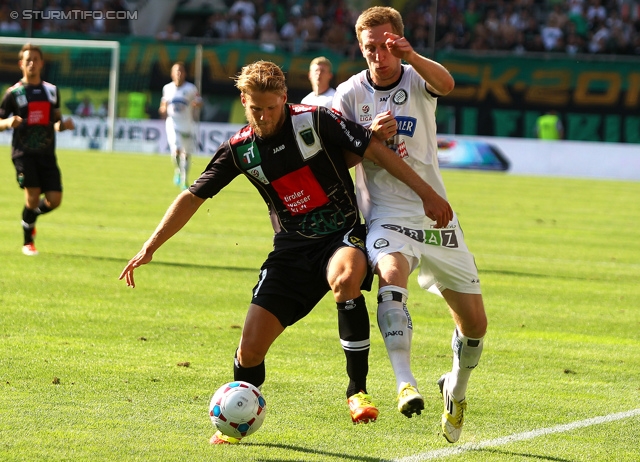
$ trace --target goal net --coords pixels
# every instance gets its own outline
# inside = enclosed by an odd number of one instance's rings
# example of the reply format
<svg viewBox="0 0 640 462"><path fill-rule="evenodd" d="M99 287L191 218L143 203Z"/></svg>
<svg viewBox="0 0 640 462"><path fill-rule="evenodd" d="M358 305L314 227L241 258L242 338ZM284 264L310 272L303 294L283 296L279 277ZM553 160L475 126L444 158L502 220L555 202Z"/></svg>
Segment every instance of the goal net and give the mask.
<svg viewBox="0 0 640 462"><path fill-rule="evenodd" d="M19 50L27 42L40 47L44 55L44 65L42 78L58 87L61 103L60 107L63 117L73 116L74 120L84 119L92 122L84 124L76 123L76 130L85 130L89 132L76 137L64 131L58 135L57 147L92 148L110 151L114 150L115 122L118 110L119 64L120 43L115 41L80 40L33 38L2 37L0 41L2 45L0 55L0 70L3 76L0 90L3 95L7 88L19 80L22 75L17 63ZM2 134L7 136L8 131Z"/></svg>

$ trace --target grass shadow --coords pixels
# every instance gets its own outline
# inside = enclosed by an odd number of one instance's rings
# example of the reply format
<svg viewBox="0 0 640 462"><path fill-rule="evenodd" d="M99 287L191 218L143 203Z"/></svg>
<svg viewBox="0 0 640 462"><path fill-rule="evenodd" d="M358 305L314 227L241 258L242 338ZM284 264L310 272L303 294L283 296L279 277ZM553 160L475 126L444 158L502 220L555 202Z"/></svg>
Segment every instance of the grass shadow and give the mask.
<svg viewBox="0 0 640 462"><path fill-rule="evenodd" d="M351 455L343 453L337 453L319 450L284 444L262 443L250 443L246 444L258 447L284 449L284 450L297 452L305 454L312 454L322 456L329 458L335 458L339 460L346 460L362 462L392 462L392 460L366 456L356 455ZM309 460L304 458L296 459L263 458L262 458L258 458L255 462L306 462Z"/></svg>
<svg viewBox="0 0 640 462"><path fill-rule="evenodd" d="M496 449L491 449L483 448L481 449L474 450L474 452L486 452L496 454L509 456L514 458L518 458L540 460L545 460L557 462L574 462L574 459L559 458L561 457L545 456L536 454L526 453L521 453Z"/></svg>
<svg viewBox="0 0 640 462"><path fill-rule="evenodd" d="M151 263L155 266L161 266L196 269L217 270L225 270L239 272L247 272L256 273L260 270L258 266L249 268L245 267L222 266L218 265L206 265L189 263L173 262L159 261L154 259ZM128 260L120 258L112 257L88 255L64 254L60 253L55 256L85 260L86 259L100 261L104 261L120 263L123 267L127 264Z"/></svg>
<svg viewBox="0 0 640 462"><path fill-rule="evenodd" d="M481 275L484 274L494 274L506 276L525 277L529 277L541 279L554 279L577 280L592 280L592 277L586 277L566 276L554 274L542 274L521 272L517 271L503 270L490 270L485 269L479 271Z"/></svg>

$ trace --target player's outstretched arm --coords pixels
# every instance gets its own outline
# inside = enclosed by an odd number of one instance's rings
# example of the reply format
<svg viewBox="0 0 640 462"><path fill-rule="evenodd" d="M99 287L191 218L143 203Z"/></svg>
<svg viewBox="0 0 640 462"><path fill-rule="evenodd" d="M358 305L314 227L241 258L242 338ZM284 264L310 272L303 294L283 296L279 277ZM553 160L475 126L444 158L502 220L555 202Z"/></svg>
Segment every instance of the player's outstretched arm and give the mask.
<svg viewBox="0 0 640 462"><path fill-rule="evenodd" d="M436 228L444 228L453 218L453 211L449 203L435 192L435 190L427 183L408 165L374 136L371 140L363 156L384 168L392 175L410 187L422 199L425 215L436 222Z"/></svg>
<svg viewBox="0 0 640 462"><path fill-rule="evenodd" d="M167 210L163 218L152 235L143 245L140 251L130 260L121 273L119 277L120 280L125 279L127 286L135 287L134 274L134 269L148 263L152 260L154 252L181 229L190 219L202 204L205 200L196 196L186 189L177 197Z"/></svg>

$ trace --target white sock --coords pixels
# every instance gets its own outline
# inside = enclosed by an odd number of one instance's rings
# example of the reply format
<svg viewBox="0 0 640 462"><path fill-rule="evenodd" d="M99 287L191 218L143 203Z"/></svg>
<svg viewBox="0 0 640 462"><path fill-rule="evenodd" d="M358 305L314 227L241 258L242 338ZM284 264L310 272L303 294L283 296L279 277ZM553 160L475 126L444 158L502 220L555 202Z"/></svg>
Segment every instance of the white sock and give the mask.
<svg viewBox="0 0 640 462"><path fill-rule="evenodd" d="M453 367L451 372L448 376L448 383L451 393L456 400L460 401L465 398L469 379L472 371L478 364L483 348L483 341L484 337L477 339L472 338L461 335L456 328L452 338L453 362Z"/></svg>
<svg viewBox="0 0 640 462"><path fill-rule="evenodd" d="M378 326L383 337L387 351L395 376L397 384L397 391L400 391L401 384L408 383L417 388L417 382L411 371L410 362L410 355L412 335L413 331L411 318L406 307L408 293L406 289L396 286L386 286L378 290L378 305L377 314Z"/></svg>
<svg viewBox="0 0 640 462"><path fill-rule="evenodd" d="M190 158L188 154L183 154L180 158L179 164L180 174L180 179L181 185L186 185L187 183L188 172L190 163Z"/></svg>

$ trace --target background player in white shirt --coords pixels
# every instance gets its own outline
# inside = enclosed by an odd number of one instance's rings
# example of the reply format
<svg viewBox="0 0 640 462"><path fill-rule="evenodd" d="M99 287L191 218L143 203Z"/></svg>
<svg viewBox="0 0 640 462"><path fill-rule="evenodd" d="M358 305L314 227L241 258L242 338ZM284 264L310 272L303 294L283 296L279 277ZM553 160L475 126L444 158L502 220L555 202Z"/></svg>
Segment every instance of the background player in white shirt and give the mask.
<svg viewBox="0 0 640 462"><path fill-rule="evenodd" d="M312 91L301 100L302 104L326 107L330 109L332 106L332 101L336 90L331 87L331 79L333 78L332 65L328 58L322 56L313 59L310 64L308 77L312 87Z"/></svg>
<svg viewBox="0 0 640 462"><path fill-rule="evenodd" d="M196 140L194 111L202 105L202 100L195 85L186 81L187 72L184 63L176 62L171 69L171 77L172 81L163 87L163 93L159 109L160 117L166 117L166 133L174 168L174 184L185 190L188 186L187 179L190 162L190 154L195 152Z"/></svg>
<svg viewBox="0 0 640 462"><path fill-rule="evenodd" d="M454 356L452 369L438 381L444 402L442 421L443 434L449 442L457 442L462 429L467 385L471 371L477 366L482 351L487 322L474 258L467 248L456 215L446 224L422 216L422 205L417 196L366 158L356 169L359 204L368 226L367 246L370 258L379 277L378 308L378 322L397 381L399 411L410 417L423 411L424 402L410 367L410 351L413 326L406 303L408 295L407 285L409 274L420 265L418 281L422 288L441 293L448 305L456 325L452 341ZM404 27L400 14L391 7L372 7L362 13L356 23L356 33L361 51L369 67L337 87L332 107L345 117L370 127L378 138L386 141L442 198L446 199L446 192L438 164L435 113L438 95L447 95L454 87L454 79L443 66L416 53L403 35Z"/></svg>

